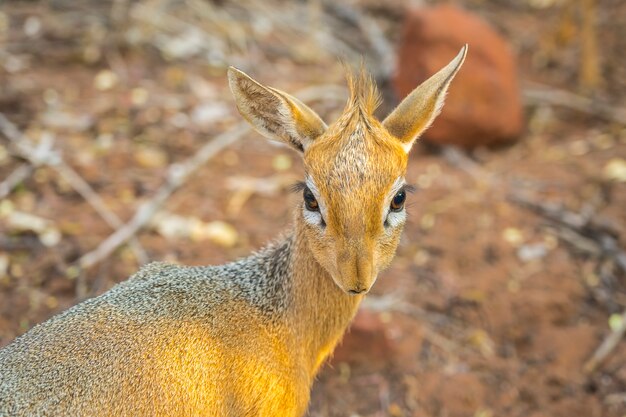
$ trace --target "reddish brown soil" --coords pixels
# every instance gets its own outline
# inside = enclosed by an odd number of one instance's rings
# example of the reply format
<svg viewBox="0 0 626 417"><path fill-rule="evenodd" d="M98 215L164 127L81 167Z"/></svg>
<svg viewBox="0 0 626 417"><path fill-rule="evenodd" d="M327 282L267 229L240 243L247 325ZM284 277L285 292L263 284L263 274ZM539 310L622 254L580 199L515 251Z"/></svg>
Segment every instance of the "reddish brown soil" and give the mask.
<svg viewBox="0 0 626 417"><path fill-rule="evenodd" d="M612 158L626 158L626 131L622 126L571 110L527 108L528 131L518 143L507 148L474 151L468 158L477 163L468 169L451 162L441 152L419 144L413 153L407 179L419 188L410 198L409 219L393 266L381 275L373 290L372 301L391 296L411 307L399 312L392 301L382 313L371 303L366 320L384 323L382 330L374 324L372 337L348 339L355 354L345 351L322 371L312 393L310 416L533 416L623 416L626 411L626 344L621 343L596 372L585 374L582 367L609 331L608 316L626 307L624 275L612 270L613 282L603 282L598 260L560 240L548 220L510 201L510 195L522 193L544 202L559 202L576 213L589 202L601 216L621 228L620 246L626 244L626 184L606 180L603 169ZM163 181L169 163L184 160L213 136L239 121L228 92L223 70L217 72L197 62L169 63L147 50L123 51L129 77L109 91L96 91L93 80L106 63L91 66L62 57L37 54L27 71L0 74L0 111L35 139L45 130L52 131L66 161L82 175L121 219L130 219L141 202L150 198ZM131 251L125 246L78 278L71 275L71 266L80 255L94 248L113 231L51 168L41 167L6 199L18 210L52 220L64 235L58 245L45 248L34 233L10 231L0 218L0 254L9 258L8 272L0 274L0 346L77 301L77 291L85 290L88 296L100 294L139 268ZM166 202L167 211L208 221L223 220L233 225L239 233L238 243L232 248L184 239L169 240L152 231L141 231L137 236L152 260L170 260L186 264L215 264L242 257L289 227L292 208L300 197L283 190L273 196L254 194L236 213L228 209L234 194L226 180L235 176L262 178L277 175L297 179L303 172L297 155L250 134L211 161ZM575 90L575 77L565 67L535 67L529 49L557 18L552 14L543 22L527 10L510 10L477 2L480 11L509 34L530 26L533 33L516 38L523 77ZM285 59L254 67L255 77L290 92L311 84L342 82L342 66L330 61L301 67ZM198 76L214 89L214 101L227 104L230 115L204 129L177 128L170 122L176 113L189 113L199 101L190 80ZM89 114L97 121L86 131L46 127L40 119L53 88L64 112ZM164 164L148 168L137 162L137 154L146 146L165 152ZM521 246L540 243L546 256L524 262L517 254ZM140 85L150 93L146 105L132 107L129 90ZM0 165L0 181L22 163L14 157ZM619 102L624 86L600 90L602 98ZM284 155L294 164L284 172L275 168L276 155ZM329 120L343 105L316 107ZM99 144L104 134L112 134L113 146L108 148ZM610 36L602 47L615 46Z"/></svg>

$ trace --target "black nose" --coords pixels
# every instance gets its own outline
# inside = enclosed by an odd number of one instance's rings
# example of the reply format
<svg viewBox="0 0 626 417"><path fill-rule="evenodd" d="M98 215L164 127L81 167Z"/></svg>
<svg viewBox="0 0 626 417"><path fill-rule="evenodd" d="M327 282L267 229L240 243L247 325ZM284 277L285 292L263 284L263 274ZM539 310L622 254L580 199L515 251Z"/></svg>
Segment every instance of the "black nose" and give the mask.
<svg viewBox="0 0 626 417"><path fill-rule="evenodd" d="M351 289L347 291L350 292L348 293L355 295L360 294L366 292L366 289Z"/></svg>

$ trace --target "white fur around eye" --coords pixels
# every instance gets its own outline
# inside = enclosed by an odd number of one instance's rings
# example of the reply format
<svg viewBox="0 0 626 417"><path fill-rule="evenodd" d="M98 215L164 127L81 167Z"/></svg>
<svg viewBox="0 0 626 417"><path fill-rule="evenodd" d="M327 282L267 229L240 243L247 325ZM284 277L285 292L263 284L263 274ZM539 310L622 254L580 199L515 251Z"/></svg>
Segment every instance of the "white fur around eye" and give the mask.
<svg viewBox="0 0 626 417"><path fill-rule="evenodd" d="M303 217L306 222L311 225L321 227L324 225L323 217L321 216L326 215L326 211L318 190L312 178L308 177L306 179L306 185L311 191L315 197L319 207L319 211L313 211L307 210L304 204L302 209L303 211Z"/></svg>
<svg viewBox="0 0 626 417"><path fill-rule="evenodd" d="M303 207L303 217L305 221L306 222L314 226L321 226L322 222L322 217L320 212L318 211L311 211L306 209L306 207Z"/></svg>
<svg viewBox="0 0 626 417"><path fill-rule="evenodd" d="M383 211L384 215L384 223L386 228L390 229L395 228L401 226L405 223L407 215L405 207L402 208L402 210L396 212L391 210L390 207L391 202L394 197L402 188L406 182L403 177L398 177L394 183L391 188L391 192L388 197L384 202L385 206Z"/></svg>
<svg viewBox="0 0 626 417"><path fill-rule="evenodd" d="M390 228L395 228L401 226L405 223L406 219L406 211L403 207L402 211L396 212L389 210L386 219L386 224Z"/></svg>

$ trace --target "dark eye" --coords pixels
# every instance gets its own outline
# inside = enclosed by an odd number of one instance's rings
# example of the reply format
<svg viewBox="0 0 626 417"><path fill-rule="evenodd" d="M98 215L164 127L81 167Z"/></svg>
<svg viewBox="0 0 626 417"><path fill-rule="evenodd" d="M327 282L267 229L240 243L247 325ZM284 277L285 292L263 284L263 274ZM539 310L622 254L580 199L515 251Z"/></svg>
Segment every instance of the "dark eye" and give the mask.
<svg viewBox="0 0 626 417"><path fill-rule="evenodd" d="M319 205L313 194L309 188L308 187L303 190L303 195L305 206L307 210L315 212L319 211Z"/></svg>
<svg viewBox="0 0 626 417"><path fill-rule="evenodd" d="M406 193L404 190L400 190L394 197L391 202L390 206L390 210L394 212L398 212L402 210L403 209L406 198Z"/></svg>

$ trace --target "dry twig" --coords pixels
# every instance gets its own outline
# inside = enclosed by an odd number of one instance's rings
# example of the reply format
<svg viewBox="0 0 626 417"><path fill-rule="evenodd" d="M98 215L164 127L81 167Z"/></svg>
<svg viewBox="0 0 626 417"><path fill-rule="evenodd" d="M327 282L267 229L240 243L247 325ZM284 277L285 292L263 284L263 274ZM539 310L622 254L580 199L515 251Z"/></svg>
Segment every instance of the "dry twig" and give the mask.
<svg viewBox="0 0 626 417"><path fill-rule="evenodd" d="M109 256L115 250L134 236L140 229L144 227L175 190L185 183L189 177L210 159L223 149L240 139L246 133L250 130L247 123L241 123L233 129L221 134L205 145L194 155L185 162L171 165L168 171L166 181L152 199L141 205L131 220L117 230L100 244L97 248L82 256L78 261L79 266L84 269L92 266Z"/></svg>
<svg viewBox="0 0 626 417"><path fill-rule="evenodd" d="M454 146L445 146L442 150L443 157L450 164L461 169L470 175L475 180L480 183L485 183L494 186L500 185L503 182L493 174L484 168L469 157L467 155L464 151Z"/></svg>
<svg viewBox="0 0 626 417"><path fill-rule="evenodd" d="M509 199L520 206L528 208L558 225L567 228L569 232L558 233L560 237L564 237L570 243L574 243L576 247L594 255L600 255L612 259L622 271L626 273L626 252L620 249L616 239L621 234L621 229L612 222L597 215L591 207L587 207L581 214L570 211L559 205L537 201L518 194L510 194Z"/></svg>
<svg viewBox="0 0 626 417"><path fill-rule="evenodd" d="M509 195L510 200L537 213L561 227L557 231L557 236L584 252L601 259L609 259L624 272L626 272L626 252L620 249L616 239L619 234L620 230L610 222L598 217L592 209L588 208L581 213L572 212L559 205L540 202L518 195ZM590 360L584 366L584 371L588 373L595 371L617 346L626 332L626 310L621 315L620 325L608 335L594 353Z"/></svg>
<svg viewBox="0 0 626 417"><path fill-rule="evenodd" d="M88 202L105 221L110 226L115 229L124 225L117 215L108 209L102 199L80 175L64 161L58 153L52 148L53 138L51 135L45 135L39 145L35 147L25 135L18 130L16 126L0 113L0 130L11 142L17 150L20 156L30 162L30 170L41 165L46 165L51 167L80 195ZM148 258L145 251L136 239L132 239L130 244L139 264L147 263Z"/></svg>
<svg viewBox="0 0 626 417"><path fill-rule="evenodd" d="M626 125L626 109L618 107L602 102L598 101L566 91L543 85L534 83L525 83L527 84L523 91L523 95L527 103L532 104L546 104L563 107L600 117L606 120L618 123L622 125Z"/></svg>
<svg viewBox="0 0 626 417"><path fill-rule="evenodd" d="M196 154L181 163L171 165L168 170L166 181L156 193L152 199L141 205L131 220L117 230L100 244L97 248L82 256L78 261L78 265L84 269L89 268L107 257L119 247L130 239L142 228L146 225L162 205L166 202L170 195L186 182L192 174L220 151L243 137L250 129L247 122L242 122L232 129L221 134L198 150ZM316 89L307 89L295 94L303 101L312 101L324 99L336 100L343 97L335 86L320 86Z"/></svg>
<svg viewBox="0 0 626 417"><path fill-rule="evenodd" d="M33 171L33 167L31 165L23 164L16 168L5 180L0 183L0 200L10 194L13 189L31 175Z"/></svg>
<svg viewBox="0 0 626 417"><path fill-rule="evenodd" d="M621 315L621 319L620 324L617 329L615 329L608 334L601 344L596 350L590 359L586 363L583 370L587 373L592 373L605 361L618 345L626 333L626 309Z"/></svg>

